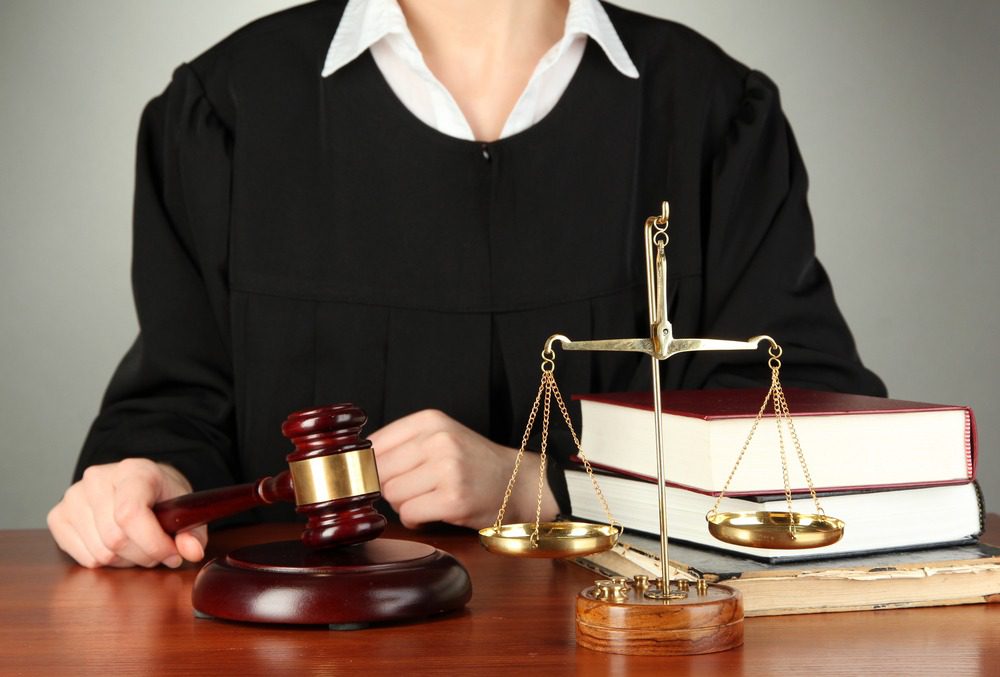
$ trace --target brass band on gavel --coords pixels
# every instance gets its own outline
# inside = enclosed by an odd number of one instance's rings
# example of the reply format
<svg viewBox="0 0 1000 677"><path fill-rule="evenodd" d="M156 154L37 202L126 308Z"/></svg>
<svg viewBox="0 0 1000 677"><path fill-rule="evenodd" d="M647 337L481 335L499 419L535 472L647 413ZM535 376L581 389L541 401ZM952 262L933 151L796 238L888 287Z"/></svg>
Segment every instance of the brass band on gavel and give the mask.
<svg viewBox="0 0 1000 677"><path fill-rule="evenodd" d="M380 492L380 484L377 472L373 448L366 448L335 454L290 462L289 467L292 477L296 504L300 506Z"/></svg>

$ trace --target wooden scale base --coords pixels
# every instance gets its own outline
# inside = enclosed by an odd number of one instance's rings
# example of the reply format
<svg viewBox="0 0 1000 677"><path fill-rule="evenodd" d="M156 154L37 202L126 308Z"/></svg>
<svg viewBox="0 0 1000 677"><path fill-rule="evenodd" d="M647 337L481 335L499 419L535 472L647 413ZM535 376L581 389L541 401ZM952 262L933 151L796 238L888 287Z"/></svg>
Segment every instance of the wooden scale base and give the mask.
<svg viewBox="0 0 1000 677"><path fill-rule="evenodd" d="M467 572L452 556L425 544L391 539L378 539L325 551L307 548L299 541L277 542L241 548L208 563L197 576L192 595L193 605L198 616L245 622L328 625L333 629L352 629L376 623L407 621L461 609L471 598L471 583Z"/></svg>
<svg viewBox="0 0 1000 677"><path fill-rule="evenodd" d="M576 638L579 645L589 649L609 653L636 655L693 655L729 650L743 644L743 607L741 593L724 585L709 584L699 588L692 584L683 598L666 600L645 598L641 589L630 585L619 589L617 599L604 599L608 592L595 586L583 590L576 599Z"/></svg>

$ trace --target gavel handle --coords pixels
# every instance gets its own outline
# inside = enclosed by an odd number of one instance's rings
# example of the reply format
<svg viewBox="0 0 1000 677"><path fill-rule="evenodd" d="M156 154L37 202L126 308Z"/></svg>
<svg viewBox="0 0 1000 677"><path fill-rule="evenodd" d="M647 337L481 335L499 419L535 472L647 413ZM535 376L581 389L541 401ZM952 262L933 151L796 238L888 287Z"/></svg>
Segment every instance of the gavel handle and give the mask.
<svg viewBox="0 0 1000 677"><path fill-rule="evenodd" d="M286 501L293 502L294 498L290 473L286 470L273 478L269 477L250 483L191 493L158 503L153 506L153 511L163 529L169 534L173 534L208 523L214 520L243 512L257 506Z"/></svg>

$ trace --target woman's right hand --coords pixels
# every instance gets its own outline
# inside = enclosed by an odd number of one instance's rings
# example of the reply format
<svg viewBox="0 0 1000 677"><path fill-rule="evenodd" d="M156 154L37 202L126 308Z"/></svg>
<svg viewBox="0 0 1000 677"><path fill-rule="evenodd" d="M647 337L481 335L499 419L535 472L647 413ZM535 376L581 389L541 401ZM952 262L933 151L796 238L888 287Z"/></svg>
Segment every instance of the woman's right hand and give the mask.
<svg viewBox="0 0 1000 677"><path fill-rule="evenodd" d="M86 469L82 479L67 490L62 500L48 513L47 524L58 546L85 567L94 568L103 566L122 567L136 566L151 567L162 564L175 569L185 560L194 561L202 560L207 539L207 528L203 526L171 536L165 533L151 509L154 504L191 492L191 485L181 473L171 466L139 458L130 458L117 463L93 466Z"/></svg>

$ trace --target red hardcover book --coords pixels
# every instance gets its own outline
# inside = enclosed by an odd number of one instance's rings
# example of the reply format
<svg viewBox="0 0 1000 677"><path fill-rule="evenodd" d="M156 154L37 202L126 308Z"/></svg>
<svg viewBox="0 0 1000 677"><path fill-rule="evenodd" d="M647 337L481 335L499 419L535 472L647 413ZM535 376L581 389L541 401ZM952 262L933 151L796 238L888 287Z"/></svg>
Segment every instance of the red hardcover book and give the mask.
<svg viewBox="0 0 1000 677"><path fill-rule="evenodd" d="M857 395L786 388L786 398L813 483L817 491L851 491L869 488L889 489L966 483L975 479L977 456L976 426L973 411L967 406L933 404ZM705 493L721 491L746 439L767 390L761 389L719 390L664 391L662 425L665 477L669 483ZM649 480L657 476L651 392L578 395L582 411L582 449L596 467ZM776 420L769 412L761 422L727 492L731 496L772 494L784 491ZM793 491L803 492L809 488L787 431L784 438L789 478Z"/></svg>

